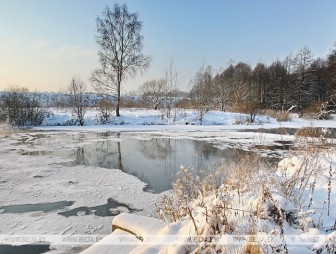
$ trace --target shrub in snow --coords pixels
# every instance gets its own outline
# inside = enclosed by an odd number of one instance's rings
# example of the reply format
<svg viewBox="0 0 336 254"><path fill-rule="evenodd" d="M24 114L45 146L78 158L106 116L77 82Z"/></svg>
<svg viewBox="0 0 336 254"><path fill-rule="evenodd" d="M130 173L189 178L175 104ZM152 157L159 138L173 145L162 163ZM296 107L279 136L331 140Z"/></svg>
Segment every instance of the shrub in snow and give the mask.
<svg viewBox="0 0 336 254"><path fill-rule="evenodd" d="M113 103L110 99L106 98L102 98L98 103L99 112L98 114L99 122L103 124L104 124L108 123L112 114L113 113L111 113L114 107Z"/></svg>
<svg viewBox="0 0 336 254"><path fill-rule="evenodd" d="M329 234L325 240L325 241L315 244L312 249L318 254L332 254L336 253L336 231L332 232L334 233ZM335 227L336 225L336 220L335 222ZM336 230L336 228L333 229Z"/></svg>
<svg viewBox="0 0 336 254"><path fill-rule="evenodd" d="M13 88L1 95L1 113L3 120L6 120L10 124L14 126L37 126L41 124L46 114L41 108L38 99L35 94L29 93L27 89L23 88Z"/></svg>
<svg viewBox="0 0 336 254"><path fill-rule="evenodd" d="M286 121L290 121L291 119L290 115L288 111L274 110L268 109L261 112L263 113L261 114L269 116L276 119L277 121L281 122Z"/></svg>
<svg viewBox="0 0 336 254"><path fill-rule="evenodd" d="M249 118L247 115L239 115L235 117L235 121L234 124L237 125L249 124L250 123Z"/></svg>
<svg viewBox="0 0 336 254"><path fill-rule="evenodd" d="M278 170L262 164L259 158L246 158L236 164L228 164L210 173L203 178L192 174L191 170L183 168L179 174L171 192L164 194L156 207L159 217L181 227L179 231L188 232L188 234L202 236L202 240L199 244L184 246L188 249L187 253L288 253L301 248L301 251L309 249L314 250L318 253L334 253L335 249L336 193L335 173L336 151L332 150L327 152L315 151L299 155L291 159L286 159L280 162ZM328 236L328 240L315 245L297 246L290 245L286 236L291 235L309 235L312 229ZM259 237L260 241L246 241L240 245L236 245L228 240L228 234ZM171 246L162 251L172 250Z"/></svg>
<svg viewBox="0 0 336 254"><path fill-rule="evenodd" d="M318 131L315 127L311 126L307 126L309 127L303 127L297 130L295 134L295 137L300 138L300 137L304 138L311 137L315 137L317 138L321 136L322 134L322 133Z"/></svg>
<svg viewBox="0 0 336 254"><path fill-rule="evenodd" d="M240 101L236 102L233 106L232 108L233 112L237 112L244 113L248 115L248 117L247 119L249 123L254 123L257 114L260 110L260 105L252 100L253 101L243 101L245 102Z"/></svg>

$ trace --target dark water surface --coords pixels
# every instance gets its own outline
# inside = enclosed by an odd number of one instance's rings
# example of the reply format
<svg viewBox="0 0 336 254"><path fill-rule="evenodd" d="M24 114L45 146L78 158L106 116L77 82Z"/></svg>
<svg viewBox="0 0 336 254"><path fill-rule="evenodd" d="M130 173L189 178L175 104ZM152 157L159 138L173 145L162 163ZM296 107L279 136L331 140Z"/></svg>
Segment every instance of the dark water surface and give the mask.
<svg viewBox="0 0 336 254"><path fill-rule="evenodd" d="M39 254L48 252L50 249L50 244L46 243L45 244L39 243L38 244L26 245L14 246L10 245L0 244L0 253L3 254Z"/></svg>
<svg viewBox="0 0 336 254"><path fill-rule="evenodd" d="M59 202L48 203L28 204L11 205L7 206L0 206L0 213L25 213L41 211L42 212L49 212L65 208L65 207L73 205L75 203L72 201L57 201Z"/></svg>
<svg viewBox="0 0 336 254"><path fill-rule="evenodd" d="M115 216L119 214L124 211L125 212L126 211L130 213L138 211L142 211L141 210L134 208L133 208L129 205L121 203L116 200L109 198L106 204L90 207L84 206L75 208L71 210L57 213L59 214L66 217L77 216L85 215L94 214L97 216L103 217L110 216Z"/></svg>

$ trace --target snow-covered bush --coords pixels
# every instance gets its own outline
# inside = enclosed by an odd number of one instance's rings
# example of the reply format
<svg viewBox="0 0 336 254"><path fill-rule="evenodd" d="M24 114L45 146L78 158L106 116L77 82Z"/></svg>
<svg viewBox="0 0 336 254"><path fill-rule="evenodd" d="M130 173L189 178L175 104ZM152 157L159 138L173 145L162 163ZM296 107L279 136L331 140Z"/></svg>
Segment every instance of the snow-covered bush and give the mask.
<svg viewBox="0 0 336 254"><path fill-rule="evenodd" d="M191 235L201 236L203 240L195 245L185 245L187 253L295 253L299 250L306 251L313 250L317 253L334 253L335 247L333 240L336 229L336 181L336 150L318 151L309 150L305 153L289 159L282 160L277 169L263 164L259 158L246 158L236 164L228 164L208 174L204 178L193 175L191 170L183 168L179 174L178 180L174 183L172 191L163 195L156 208L160 218L169 221L176 227L180 227L179 232L187 232ZM316 244L301 245L297 246L288 236L310 235L317 231L320 235L326 235L327 239ZM230 241L229 235L243 236L244 241L240 244ZM260 239L257 241L248 239Z"/></svg>

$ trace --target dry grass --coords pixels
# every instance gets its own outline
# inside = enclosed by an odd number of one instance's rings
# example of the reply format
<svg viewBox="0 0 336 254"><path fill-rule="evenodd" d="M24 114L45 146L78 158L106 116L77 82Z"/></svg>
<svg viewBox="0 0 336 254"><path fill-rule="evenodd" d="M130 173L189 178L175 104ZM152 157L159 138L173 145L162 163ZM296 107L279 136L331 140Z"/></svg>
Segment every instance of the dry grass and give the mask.
<svg viewBox="0 0 336 254"><path fill-rule="evenodd" d="M276 120L280 122L289 121L291 120L291 118L288 112L286 112L278 110L273 110L269 109L267 110L266 110L262 112L264 115L269 116L276 119Z"/></svg>
<svg viewBox="0 0 336 254"><path fill-rule="evenodd" d="M240 160L236 163L230 165L226 165L226 170L225 170L227 175L223 183L235 189L240 189L240 191L244 192L248 190L251 186L251 180L254 175L258 173L258 170L260 166L260 157L257 155L252 156L251 154L251 156L247 156Z"/></svg>
<svg viewBox="0 0 336 254"><path fill-rule="evenodd" d="M252 112L257 112L259 108L259 105L257 103L251 102L236 102L231 108L230 106L230 111L233 112L244 113L248 114Z"/></svg>
<svg viewBox="0 0 336 254"><path fill-rule="evenodd" d="M323 102L322 101L318 101L313 103L312 104L304 109L303 112L304 115L315 115L319 113Z"/></svg>
<svg viewBox="0 0 336 254"><path fill-rule="evenodd" d="M177 179L172 185L172 195L163 195L161 200L157 203L156 208L157 213L161 219L163 219L176 222L176 221L190 213L191 212L187 210L191 202L196 199L200 196L205 197L218 190L219 186L223 183L223 179L224 175L221 169L215 170L209 173L204 179L200 179L200 177L196 176L192 173L192 169L184 168L177 174ZM196 233L198 230L195 224Z"/></svg>
<svg viewBox="0 0 336 254"><path fill-rule="evenodd" d="M247 112L247 108L245 104L240 102L236 102L236 103L232 105L229 109L229 111L234 112L242 113L246 113Z"/></svg>
<svg viewBox="0 0 336 254"><path fill-rule="evenodd" d="M184 99L182 100L177 102L176 104L176 108L183 109L191 109L195 108L195 107L191 101L186 99Z"/></svg>
<svg viewBox="0 0 336 254"><path fill-rule="evenodd" d="M295 134L295 137L300 138L304 138L313 137L317 138L321 137L322 133L316 129L316 128L312 126L307 126L309 127L303 127L297 130Z"/></svg>
<svg viewBox="0 0 336 254"><path fill-rule="evenodd" d="M244 248L244 253L249 254L262 254L264 253L262 249L257 244L253 244L249 243L245 245Z"/></svg>
<svg viewBox="0 0 336 254"><path fill-rule="evenodd" d="M296 159L287 161L291 164L283 164L282 178L274 177L269 173L272 168L265 168L257 157L246 157L235 164L229 164L217 171L210 172L205 179L201 179L194 175L187 169L182 169L178 176L178 180L173 185L173 195L164 196L157 207L160 217L172 221L177 221L184 217L190 220L194 226L194 234L203 236L216 235L238 234L248 236L241 245L217 245L221 252L216 253L252 254L271 253L288 253L287 245L285 239L285 227L286 223L298 229L305 231L312 227L309 209L314 202L314 187L322 169L319 164L321 150L314 147L307 150ZM205 242L196 247L194 253L215 253L216 242ZM281 241L268 244L257 240L260 233L278 235ZM279 194L295 205L296 209L286 210L281 207L277 197ZM330 165L328 183L329 193L327 199L330 203L332 171ZM321 228L323 224L322 218L315 222L314 227ZM310 196L308 210L302 210ZM307 129L316 135L316 130L312 126ZM269 220L272 224L263 224ZM274 191L274 186L277 186L277 191ZM325 209L330 209L328 203ZM253 200L249 197L253 193Z"/></svg>
<svg viewBox="0 0 336 254"><path fill-rule="evenodd" d="M239 116L235 117L234 125L235 123L235 125L239 125L250 124L250 120L249 116L247 116L241 115L243 116Z"/></svg>
<svg viewBox="0 0 336 254"><path fill-rule="evenodd" d="M275 195L280 193L298 207L302 207L303 203L306 198L305 191L309 189L312 197L315 183L321 169L318 165L318 150L305 150L305 157L300 160L297 165L290 164L289 170L294 166L292 174L284 175L280 180L276 177L272 177L269 172L274 168L268 168L261 164L260 157L246 157L236 163L226 164L219 170L209 173L205 179L200 179L187 169L182 169L178 176L178 180L173 185L172 194L163 196L156 208L160 217L169 221L177 221L184 217L190 219L194 226L194 233L200 235L211 234L215 235L240 234L252 237L250 241L248 237L243 245L237 246L228 245L222 247L222 253L252 253L256 254L267 253L288 253L285 237L285 222L302 230L306 230L310 227L308 213L298 213L299 209L288 211L282 209ZM269 245L253 241L254 236L258 236L260 232L276 234L280 237L281 242ZM194 253L212 253L215 242L199 245ZM273 222L272 227L265 227L259 223L267 220ZM247 199L251 193L255 193L252 203L246 203ZM273 187L278 185L278 191L274 192ZM200 210L205 218L200 219ZM312 126L309 130L315 133L316 130L311 130ZM240 222L244 227L239 228ZM310 200L311 205L315 200Z"/></svg>

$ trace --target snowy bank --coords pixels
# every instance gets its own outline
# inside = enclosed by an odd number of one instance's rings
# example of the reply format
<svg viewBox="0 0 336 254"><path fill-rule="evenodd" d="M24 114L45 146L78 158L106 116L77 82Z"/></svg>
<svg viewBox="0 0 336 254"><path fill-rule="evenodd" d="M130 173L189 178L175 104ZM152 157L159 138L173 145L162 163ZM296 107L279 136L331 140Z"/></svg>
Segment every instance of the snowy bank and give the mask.
<svg viewBox="0 0 336 254"><path fill-rule="evenodd" d="M277 171L272 171L268 168L256 168L259 162L247 161L237 168L226 167L224 171L216 174L203 181L192 177L186 169L181 173L181 177L175 184L173 189L169 194L165 194L158 206L160 217L169 223L164 225L155 218L145 218L141 216L122 214L114 218L113 223L119 229L132 233L140 239L129 253L261 253L334 253L336 249L336 155L335 148L327 151L312 151L281 161ZM108 252L109 247L105 244L105 252L83 252L87 254ZM216 187L220 175L223 179L222 184ZM91 250L98 250L93 246ZM117 231L114 235L121 233Z"/></svg>
<svg viewBox="0 0 336 254"><path fill-rule="evenodd" d="M124 131L150 131L154 130L164 131L168 130L177 131L183 130L190 131L214 131L248 129L255 129L262 128L266 129L285 128L292 128L296 129L310 126L328 128L335 128L336 124L336 116L329 120L316 120L299 118L297 114L291 114L290 121L280 122L273 118L268 116L256 116L256 122L251 124L246 120L250 117L246 114L216 111L210 111L205 114L203 118L202 125L199 119L199 113L194 110L177 110L170 119L166 118L159 110L135 109L126 109L121 111L121 117L111 117L110 122L103 124L99 122L99 112L93 109L88 110L85 116L84 126L80 126L76 125L75 117L71 113L69 109L60 110L52 108L49 115L45 118L41 126L33 128L39 130L54 130L71 131L75 130L84 131L115 131L119 132Z"/></svg>
<svg viewBox="0 0 336 254"><path fill-rule="evenodd" d="M110 125L169 125L173 124L182 125L228 125L243 124L248 123L249 115L245 114L216 111L210 111L205 114L201 123L198 111L192 110L176 110L171 118L167 118L160 110L136 109L121 110L121 116L119 117L112 116L107 124ZM58 110L54 109L49 109L50 113L44 120L41 126L66 126L75 124L75 118L69 109ZM86 111L84 123L86 126L95 125L100 125L99 115L99 111L92 109ZM256 116L255 124L276 123L276 119L266 116Z"/></svg>

